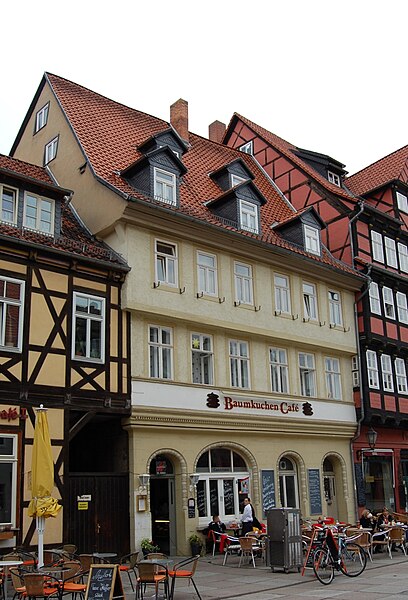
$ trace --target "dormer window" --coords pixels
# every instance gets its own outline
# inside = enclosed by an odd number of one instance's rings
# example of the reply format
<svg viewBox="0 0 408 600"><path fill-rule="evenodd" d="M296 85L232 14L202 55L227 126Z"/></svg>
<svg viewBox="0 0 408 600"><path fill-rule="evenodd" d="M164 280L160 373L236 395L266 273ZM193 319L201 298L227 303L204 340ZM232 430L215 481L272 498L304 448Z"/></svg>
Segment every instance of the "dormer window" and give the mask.
<svg viewBox="0 0 408 600"><path fill-rule="evenodd" d="M246 181L245 178L238 176L234 174L231 174L231 187L234 187L245 181Z"/></svg>
<svg viewBox="0 0 408 600"><path fill-rule="evenodd" d="M308 225L304 225L305 249L313 254L320 255L320 233L318 229Z"/></svg>
<svg viewBox="0 0 408 600"><path fill-rule="evenodd" d="M53 235L54 233L54 201L26 192L24 206L24 213L23 226L46 234Z"/></svg>
<svg viewBox="0 0 408 600"><path fill-rule="evenodd" d="M176 179L175 175L171 173L155 167L154 170L154 195L156 199L160 200L172 205L176 205Z"/></svg>
<svg viewBox="0 0 408 600"><path fill-rule="evenodd" d="M253 155L253 142L251 141L248 142L239 147L239 150L243 152L248 154Z"/></svg>
<svg viewBox="0 0 408 600"><path fill-rule="evenodd" d="M255 233L259 233L258 205L253 204L247 202L243 200L240 200L240 225L242 229Z"/></svg>
<svg viewBox="0 0 408 600"><path fill-rule="evenodd" d="M339 175L331 171L328 171L327 176L328 174L328 181L333 184L339 187L341 187L341 181Z"/></svg>

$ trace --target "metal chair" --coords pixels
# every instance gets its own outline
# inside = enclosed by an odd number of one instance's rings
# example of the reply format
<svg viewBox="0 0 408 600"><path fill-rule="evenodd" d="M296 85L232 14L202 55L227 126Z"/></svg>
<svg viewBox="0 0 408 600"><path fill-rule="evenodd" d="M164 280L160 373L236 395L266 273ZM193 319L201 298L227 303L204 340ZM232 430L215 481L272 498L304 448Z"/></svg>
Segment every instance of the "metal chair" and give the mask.
<svg viewBox="0 0 408 600"><path fill-rule="evenodd" d="M390 538L389 531L380 531L372 534L371 539L371 554L373 555L374 548L383 546L386 547L388 553L390 558L392 558L391 550L391 546L389 538Z"/></svg>
<svg viewBox="0 0 408 600"><path fill-rule="evenodd" d="M26 589L24 585L24 580L18 569L14 568L9 568L9 573L13 588L14 591L13 600L19 600L25 597L26 593ZM4 595L4 588L3 593Z"/></svg>
<svg viewBox="0 0 408 600"><path fill-rule="evenodd" d="M160 583L163 584L165 597L169 600L169 584L168 572L167 568L160 564L152 562L148 563L139 562L136 567L138 572L136 591L136 600L143 600L144 597L143 592L148 585L155 585L155 599L157 600Z"/></svg>
<svg viewBox="0 0 408 600"><path fill-rule="evenodd" d="M84 598L85 593L86 589L86 585L80 581L83 575L80 562L78 561L66 561L63 568L67 570L62 571L62 583L61 596L68 594L72 594L74 600L75 600L78 594L80 598Z"/></svg>
<svg viewBox="0 0 408 600"><path fill-rule="evenodd" d="M241 547L239 543L239 538L228 536L224 548L224 553L223 566L226 564L228 556L233 554L237 554L241 551Z"/></svg>
<svg viewBox="0 0 408 600"><path fill-rule="evenodd" d="M239 568L241 565L244 557L249 557L251 560L254 568L256 568L255 561L254 551L258 552L260 549L259 545L253 537L240 537L239 540L241 550L240 555Z"/></svg>
<svg viewBox="0 0 408 600"><path fill-rule="evenodd" d="M405 545L405 530L401 527L393 527L389 532L389 542L391 546L391 553L393 546L399 546L402 550L405 556L407 556Z"/></svg>
<svg viewBox="0 0 408 600"><path fill-rule="evenodd" d="M134 585L131 577L131 573L134 573L136 579L137 577L135 569L138 561L139 552L134 552L127 555L123 556L119 559L119 571L127 573L131 587L132 587L132 591L135 591Z"/></svg>
<svg viewBox="0 0 408 600"><path fill-rule="evenodd" d="M176 579L183 579L187 580L193 584L194 588L199 599L202 600L197 587L194 581L193 577L195 573L200 555L189 558L178 563L174 565L173 569L169 570L168 573L169 576L172 580L170 596L170 599L173 599ZM191 566L190 569L186 569L185 567Z"/></svg>
<svg viewBox="0 0 408 600"><path fill-rule="evenodd" d="M61 589L57 580L53 577L39 573L27 573L23 575L25 591L24 597L33 600L39 598L47 599L53 597L60 599ZM45 580L47 583L45 586Z"/></svg>

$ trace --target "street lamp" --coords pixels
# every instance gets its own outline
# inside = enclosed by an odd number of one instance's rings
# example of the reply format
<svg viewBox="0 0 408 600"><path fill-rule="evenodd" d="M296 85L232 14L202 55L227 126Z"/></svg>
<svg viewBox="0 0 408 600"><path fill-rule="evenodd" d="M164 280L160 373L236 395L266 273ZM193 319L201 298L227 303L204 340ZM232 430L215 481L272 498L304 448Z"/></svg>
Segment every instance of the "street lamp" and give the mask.
<svg viewBox="0 0 408 600"><path fill-rule="evenodd" d="M367 438L370 449L373 450L375 449L378 433L371 427L370 428L367 432Z"/></svg>

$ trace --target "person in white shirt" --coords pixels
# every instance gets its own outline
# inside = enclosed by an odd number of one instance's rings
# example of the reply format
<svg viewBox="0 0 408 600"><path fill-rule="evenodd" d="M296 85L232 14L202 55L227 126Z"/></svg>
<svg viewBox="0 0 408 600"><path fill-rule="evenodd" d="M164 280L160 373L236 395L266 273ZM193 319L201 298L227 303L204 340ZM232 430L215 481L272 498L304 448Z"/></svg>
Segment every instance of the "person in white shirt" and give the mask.
<svg viewBox="0 0 408 600"><path fill-rule="evenodd" d="M241 520L242 524L242 528L241 535L244 536L249 532L253 531L253 522L254 514L252 506L249 497L244 499L244 508Z"/></svg>

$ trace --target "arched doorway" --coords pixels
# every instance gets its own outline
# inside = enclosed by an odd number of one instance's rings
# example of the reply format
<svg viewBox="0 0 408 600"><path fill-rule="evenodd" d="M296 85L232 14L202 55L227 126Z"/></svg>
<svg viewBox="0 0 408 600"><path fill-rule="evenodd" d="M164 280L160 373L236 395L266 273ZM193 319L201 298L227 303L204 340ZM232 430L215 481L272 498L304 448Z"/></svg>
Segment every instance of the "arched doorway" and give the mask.
<svg viewBox="0 0 408 600"><path fill-rule="evenodd" d="M325 501L326 507L325 514L334 518L337 520L339 519L339 515L337 498L336 485L336 480L334 468L332 461L329 458L325 458L323 462L324 488Z"/></svg>
<svg viewBox="0 0 408 600"><path fill-rule="evenodd" d="M176 516L174 467L172 462L166 455L157 455L150 461L150 501L152 524L152 539L155 544L159 546L161 552L172 555L176 554Z"/></svg>
<svg viewBox="0 0 408 600"><path fill-rule="evenodd" d="M279 461L279 485L281 506L284 507L299 508L298 480L297 475L296 465L294 461L287 457L282 457Z"/></svg>

